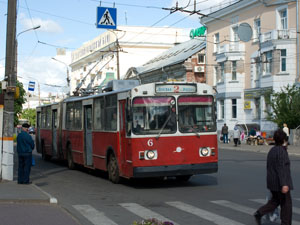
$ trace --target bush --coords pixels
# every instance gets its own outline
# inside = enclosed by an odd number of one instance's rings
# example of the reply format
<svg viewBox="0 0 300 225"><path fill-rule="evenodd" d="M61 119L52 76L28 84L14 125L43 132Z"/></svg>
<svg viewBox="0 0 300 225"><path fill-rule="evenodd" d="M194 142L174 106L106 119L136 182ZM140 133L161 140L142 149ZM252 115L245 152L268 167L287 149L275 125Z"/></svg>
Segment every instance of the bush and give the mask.
<svg viewBox="0 0 300 225"><path fill-rule="evenodd" d="M171 222L165 221L165 222L157 220L158 219L153 218L151 219L144 220L140 222L135 221L133 224L134 225L175 225Z"/></svg>

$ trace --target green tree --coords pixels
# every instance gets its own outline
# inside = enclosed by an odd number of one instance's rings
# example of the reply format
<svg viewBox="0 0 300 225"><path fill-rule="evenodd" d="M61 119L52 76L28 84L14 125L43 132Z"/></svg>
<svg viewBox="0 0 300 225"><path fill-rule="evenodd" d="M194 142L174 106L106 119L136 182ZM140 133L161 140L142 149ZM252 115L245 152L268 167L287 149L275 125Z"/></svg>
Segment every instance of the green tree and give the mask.
<svg viewBox="0 0 300 225"><path fill-rule="evenodd" d="M290 129L294 129L300 125L300 88L296 87L296 85L289 85L282 88L280 92L275 93L274 91L269 92L265 94L265 99L267 103L271 106L272 110L266 111L267 115L267 119L275 123L281 128L285 122Z"/></svg>
<svg viewBox="0 0 300 225"><path fill-rule="evenodd" d="M22 111L21 118L24 119L28 119L28 120L30 124L31 125L35 125L36 121L36 109L27 108L29 109L25 109Z"/></svg>
<svg viewBox="0 0 300 225"><path fill-rule="evenodd" d="M17 80L16 82L16 86L19 87L19 97L15 99L14 104L14 113L15 111L14 118L14 124L15 126L18 125L20 116L22 111L23 106L22 106L26 101L25 95L26 97L26 92L24 88L22 83Z"/></svg>

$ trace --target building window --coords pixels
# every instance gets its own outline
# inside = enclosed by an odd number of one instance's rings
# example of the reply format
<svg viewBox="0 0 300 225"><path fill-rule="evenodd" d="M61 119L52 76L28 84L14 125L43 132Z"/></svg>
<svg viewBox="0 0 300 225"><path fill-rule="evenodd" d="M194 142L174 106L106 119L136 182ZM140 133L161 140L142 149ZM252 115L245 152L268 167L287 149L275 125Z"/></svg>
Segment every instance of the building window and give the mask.
<svg viewBox="0 0 300 225"><path fill-rule="evenodd" d="M232 35L231 39L232 43L229 45L231 46L230 49L232 51L238 51L239 49L239 43L238 30L238 26L234 26L233 28L232 26Z"/></svg>
<svg viewBox="0 0 300 225"><path fill-rule="evenodd" d="M237 71L236 73L237 66L237 62L236 61L232 61L232 80L237 80L237 73L236 75Z"/></svg>
<svg viewBox="0 0 300 225"><path fill-rule="evenodd" d="M269 52L266 52L265 56L264 69L265 73L272 73L272 51L267 51Z"/></svg>
<svg viewBox="0 0 300 225"><path fill-rule="evenodd" d="M280 18L279 25L279 29L282 30L286 30L288 29L287 24L287 10L286 8L279 11L279 18L280 16L279 20Z"/></svg>
<svg viewBox="0 0 300 225"><path fill-rule="evenodd" d="M280 58L281 72L286 72L286 49L282 49L281 52Z"/></svg>
<svg viewBox="0 0 300 225"><path fill-rule="evenodd" d="M218 53L219 51L219 43L220 45L219 33L216 33L214 36L214 52Z"/></svg>
<svg viewBox="0 0 300 225"><path fill-rule="evenodd" d="M224 82L225 69L225 65L222 61L222 63L220 63L220 82Z"/></svg>
<svg viewBox="0 0 300 225"><path fill-rule="evenodd" d="M218 68L216 65L214 68L214 75L213 86L216 86L218 77Z"/></svg>
<svg viewBox="0 0 300 225"><path fill-rule="evenodd" d="M232 99L232 118L237 118L237 99Z"/></svg>
<svg viewBox="0 0 300 225"><path fill-rule="evenodd" d="M220 116L219 114L220 118L220 119L224 119L225 110L224 105L224 100L220 100Z"/></svg>
<svg viewBox="0 0 300 225"><path fill-rule="evenodd" d="M255 103L255 119L258 119L259 121L260 117L260 110L261 112L260 105L260 98L256 98L254 99Z"/></svg>
<svg viewBox="0 0 300 225"><path fill-rule="evenodd" d="M205 54L198 54L198 64L205 64Z"/></svg>
<svg viewBox="0 0 300 225"><path fill-rule="evenodd" d="M255 79L258 80L260 76L261 70L261 60L258 56L257 58L255 58L256 71L256 75Z"/></svg>
<svg viewBox="0 0 300 225"><path fill-rule="evenodd" d="M261 33L261 24L260 17L258 20L257 18L254 22L254 41L258 41L260 33Z"/></svg>

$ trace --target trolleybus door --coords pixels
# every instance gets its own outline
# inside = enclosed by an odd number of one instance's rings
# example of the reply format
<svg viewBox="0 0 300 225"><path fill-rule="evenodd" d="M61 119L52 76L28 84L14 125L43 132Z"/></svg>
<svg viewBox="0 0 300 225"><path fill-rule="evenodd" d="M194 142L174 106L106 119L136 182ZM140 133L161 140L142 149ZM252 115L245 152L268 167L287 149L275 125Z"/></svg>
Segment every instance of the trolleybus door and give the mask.
<svg viewBox="0 0 300 225"><path fill-rule="evenodd" d="M119 102L119 108L120 114L119 112L120 120L120 140L121 158L120 160L122 168L122 171L124 171L124 173L128 175L129 171L131 171L132 163L132 158L130 148L130 140L127 136L127 132L126 129L127 127L126 122L127 124L126 112L125 114L126 108L125 106L127 101L123 100Z"/></svg>
<svg viewBox="0 0 300 225"><path fill-rule="evenodd" d="M57 157L57 109L53 110L52 111L52 130L51 128L52 132L52 156Z"/></svg>
<svg viewBox="0 0 300 225"><path fill-rule="evenodd" d="M92 148L92 106L90 105L85 105L84 108L84 134L85 160L86 166L91 166L93 165Z"/></svg>

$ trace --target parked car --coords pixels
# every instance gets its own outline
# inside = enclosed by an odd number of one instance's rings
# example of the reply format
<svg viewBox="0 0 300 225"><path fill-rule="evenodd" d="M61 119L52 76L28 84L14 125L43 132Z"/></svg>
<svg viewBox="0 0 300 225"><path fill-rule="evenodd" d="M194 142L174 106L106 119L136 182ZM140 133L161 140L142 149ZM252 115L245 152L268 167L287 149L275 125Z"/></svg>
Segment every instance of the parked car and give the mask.
<svg viewBox="0 0 300 225"><path fill-rule="evenodd" d="M28 131L30 135L31 134L35 134L35 128L33 127L29 127Z"/></svg>

